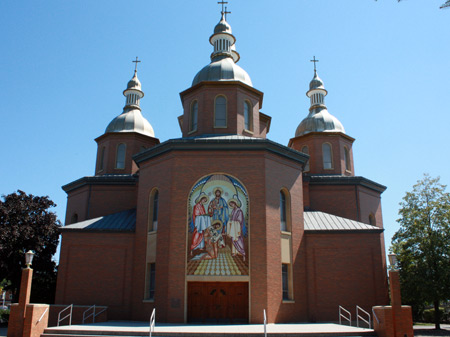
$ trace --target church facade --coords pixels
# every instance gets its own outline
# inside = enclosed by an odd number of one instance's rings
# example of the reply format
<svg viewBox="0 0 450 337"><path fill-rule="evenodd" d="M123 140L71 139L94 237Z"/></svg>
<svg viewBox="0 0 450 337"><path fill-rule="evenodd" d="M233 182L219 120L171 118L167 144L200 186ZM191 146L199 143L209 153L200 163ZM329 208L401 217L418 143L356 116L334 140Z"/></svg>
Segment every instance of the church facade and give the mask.
<svg viewBox="0 0 450 337"><path fill-rule="evenodd" d="M101 136L96 139L98 146L95 174L81 178L64 186L68 199L65 226L62 230L62 242L56 296L56 304L106 305L109 319L147 320L155 307L158 322L261 323L265 309L269 323L337 321L339 305L354 313L356 304L370 312L372 306L387 304L388 298L381 205L381 195L385 187L368 179L355 175L352 151L353 138L347 135L340 121L329 113L324 100L327 92L315 69L307 94L311 102L310 110L287 146L268 140L271 117L262 113L263 93L253 87L250 77L237 63L240 57L235 48L236 39L223 14L210 39L213 50L210 63L197 73L190 88L180 93L184 113L178 119L182 136L162 142L156 138L152 126L141 114L140 101L144 95L136 70L124 93L126 101L123 113L113 119Z"/></svg>

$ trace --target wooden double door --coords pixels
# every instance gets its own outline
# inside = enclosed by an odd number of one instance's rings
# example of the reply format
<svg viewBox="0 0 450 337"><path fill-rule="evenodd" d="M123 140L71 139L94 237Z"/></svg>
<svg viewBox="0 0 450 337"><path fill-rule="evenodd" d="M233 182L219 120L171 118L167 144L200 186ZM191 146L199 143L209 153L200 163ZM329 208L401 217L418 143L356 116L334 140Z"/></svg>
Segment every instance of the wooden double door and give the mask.
<svg viewBox="0 0 450 337"><path fill-rule="evenodd" d="M248 323L249 308L248 287L248 282L188 282L188 322L203 323L233 323L237 324Z"/></svg>

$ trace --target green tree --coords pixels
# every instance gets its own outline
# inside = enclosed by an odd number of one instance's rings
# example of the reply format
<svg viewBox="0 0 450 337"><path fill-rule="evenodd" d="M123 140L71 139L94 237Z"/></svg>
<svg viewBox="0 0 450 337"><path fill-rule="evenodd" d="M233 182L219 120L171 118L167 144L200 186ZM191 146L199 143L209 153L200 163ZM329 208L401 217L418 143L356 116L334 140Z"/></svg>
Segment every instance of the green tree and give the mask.
<svg viewBox="0 0 450 337"><path fill-rule="evenodd" d="M411 192L407 192L400 205L399 215L402 216L398 220L400 228L393 237L391 250L396 253L399 261L400 275L402 286L402 296L405 303L415 306L416 312L428 304L433 304L435 309L434 321L436 329L440 329L440 316L439 303L450 298L450 194L445 191L446 186L441 184L439 178L432 178L426 174L423 179L418 181Z"/></svg>
<svg viewBox="0 0 450 337"><path fill-rule="evenodd" d="M12 283L8 288L12 290L16 301L20 285L21 271L24 266L24 253L29 250L33 250L35 254L33 262L33 284L31 296L31 301L53 303L56 281L56 265L52 258L56 251L59 241L59 229L61 225L55 214L48 209L57 205L47 197L34 196L19 190L17 192L2 197L0 201L0 280L5 279Z"/></svg>

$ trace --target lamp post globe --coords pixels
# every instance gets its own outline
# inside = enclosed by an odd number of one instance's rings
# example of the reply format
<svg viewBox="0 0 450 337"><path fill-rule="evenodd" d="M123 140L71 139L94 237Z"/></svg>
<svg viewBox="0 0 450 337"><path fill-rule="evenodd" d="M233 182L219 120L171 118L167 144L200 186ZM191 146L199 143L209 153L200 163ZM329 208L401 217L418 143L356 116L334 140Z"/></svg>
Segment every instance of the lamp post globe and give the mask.
<svg viewBox="0 0 450 337"><path fill-rule="evenodd" d="M32 267L31 266L34 255L34 252L30 250L29 251L25 253L25 263L27 267L28 268Z"/></svg>

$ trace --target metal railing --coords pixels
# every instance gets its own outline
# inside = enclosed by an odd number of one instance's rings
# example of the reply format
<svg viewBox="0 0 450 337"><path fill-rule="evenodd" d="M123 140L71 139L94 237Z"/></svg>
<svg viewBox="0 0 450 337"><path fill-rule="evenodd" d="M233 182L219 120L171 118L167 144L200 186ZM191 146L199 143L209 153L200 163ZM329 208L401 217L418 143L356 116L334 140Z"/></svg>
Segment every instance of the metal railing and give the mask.
<svg viewBox="0 0 450 337"><path fill-rule="evenodd" d="M372 327L371 322L371 317L369 313L357 305L356 306L356 311L357 327L360 327L359 322L361 320L367 324L369 329ZM362 317L360 313L362 313L366 315L367 320L363 317Z"/></svg>
<svg viewBox="0 0 450 337"><path fill-rule="evenodd" d="M60 322L69 317L69 325L71 325L72 320L73 304L70 305L59 312L58 317L57 327L58 325L59 327ZM67 310L69 310L69 314L68 314L62 318L61 319L61 314Z"/></svg>
<svg viewBox="0 0 450 337"><path fill-rule="evenodd" d="M96 305L93 305L83 312L82 324L85 324L85 321L91 317L92 317L92 323L95 323L95 318L107 310L107 308L105 308L102 310L98 312L97 313L97 309ZM87 313L92 310L92 313Z"/></svg>
<svg viewBox="0 0 450 337"><path fill-rule="evenodd" d="M379 326L380 322L380 321L373 308L372 306L372 313L378 324Z"/></svg>
<svg viewBox="0 0 450 337"><path fill-rule="evenodd" d="M49 309L49 307L47 307L43 314L42 314L36 323L36 325L40 322L45 315Z"/></svg>
<svg viewBox="0 0 450 337"><path fill-rule="evenodd" d="M156 309L154 308L151 315L150 319L149 328L149 337L153 336L152 335L152 332L154 332L155 322L155 311Z"/></svg>
<svg viewBox="0 0 450 337"><path fill-rule="evenodd" d="M264 308L263 312L264 318L264 337L267 337L267 330L266 325L267 327L267 320L266 311Z"/></svg>
<svg viewBox="0 0 450 337"><path fill-rule="evenodd" d="M343 319L349 322L349 326L351 326L351 313L347 310L341 306L339 306L339 324L342 324L342 319ZM348 317L344 315L347 314L348 316Z"/></svg>

